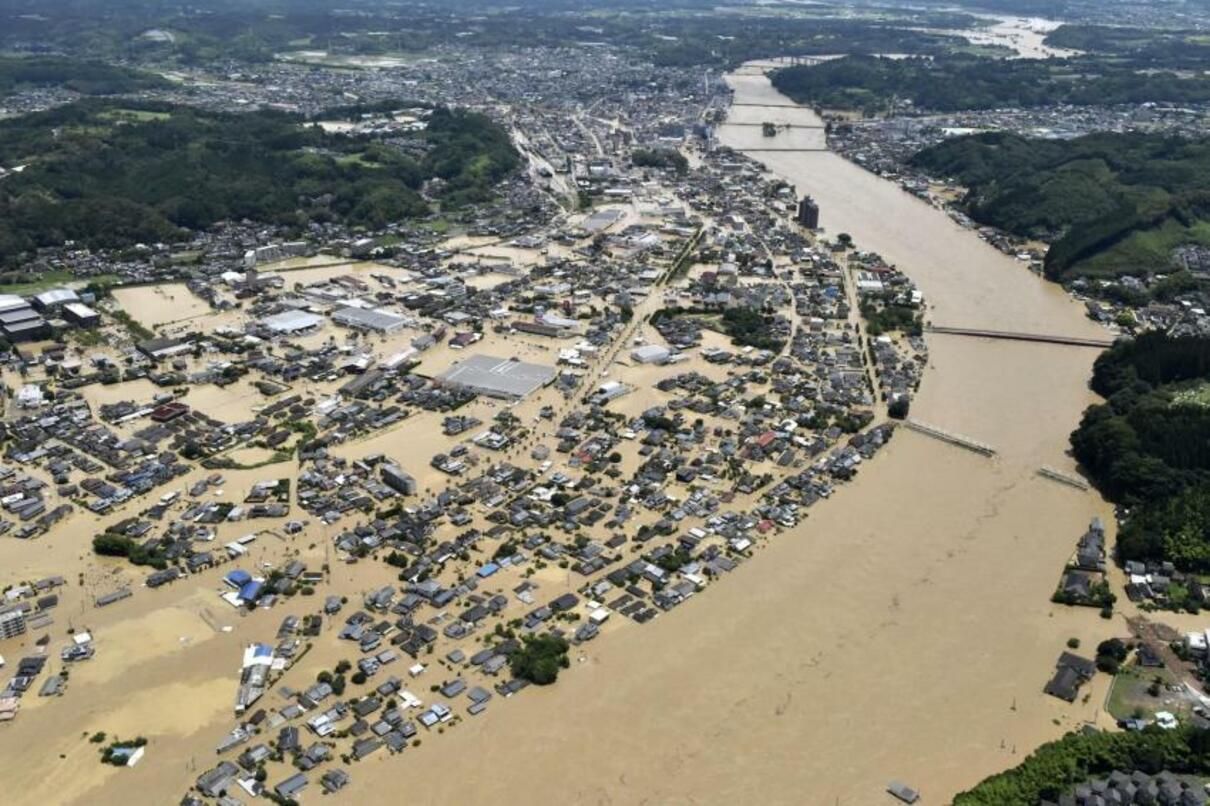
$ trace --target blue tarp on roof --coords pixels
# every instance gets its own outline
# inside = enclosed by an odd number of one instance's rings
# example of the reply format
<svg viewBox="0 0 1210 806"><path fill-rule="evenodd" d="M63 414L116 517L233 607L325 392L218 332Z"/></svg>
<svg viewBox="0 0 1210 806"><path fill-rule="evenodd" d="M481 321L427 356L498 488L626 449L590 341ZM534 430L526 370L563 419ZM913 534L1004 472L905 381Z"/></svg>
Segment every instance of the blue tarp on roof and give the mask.
<svg viewBox="0 0 1210 806"><path fill-rule="evenodd" d="M486 578L491 576L500 570L500 566L494 562L490 562L478 569L477 574L480 578Z"/></svg>
<svg viewBox="0 0 1210 806"><path fill-rule="evenodd" d="M249 572L240 569L236 569L229 572L225 577L226 582L236 588L241 588L250 582L252 578Z"/></svg>
<svg viewBox="0 0 1210 806"><path fill-rule="evenodd" d="M251 581L241 586L239 593L239 598L247 602L255 602L259 597L263 586L263 582Z"/></svg>

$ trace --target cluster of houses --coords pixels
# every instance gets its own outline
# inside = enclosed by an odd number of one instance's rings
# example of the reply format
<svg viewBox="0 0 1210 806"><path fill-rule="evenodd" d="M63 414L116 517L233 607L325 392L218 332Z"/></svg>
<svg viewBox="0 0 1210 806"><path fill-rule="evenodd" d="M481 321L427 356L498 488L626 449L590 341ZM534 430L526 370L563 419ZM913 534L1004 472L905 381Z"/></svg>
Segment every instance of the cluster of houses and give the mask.
<svg viewBox="0 0 1210 806"><path fill-rule="evenodd" d="M689 602L754 556L764 542L795 526L886 445L894 428L873 422L876 398L912 394L918 377L900 342L864 339L837 249L818 243L794 221L799 195L741 155L711 146L707 131L669 124L669 114L704 91L684 76L626 87L651 103L620 104L605 91L647 69L622 64L592 90L633 126L571 125L537 105L518 108L515 123L554 170L542 193L529 182L510 182L498 199L454 219L467 234L496 234L512 250L534 252L529 266L446 248L432 233L405 223L363 240L317 225L300 242L238 223L198 236L203 256L189 274L188 289L224 317L216 328L188 322L80 360L60 346L15 358L30 376L27 413L8 422L11 463L54 473L56 495L110 517L103 529L166 565L143 580L150 589L205 573L222 574L222 598L238 608L298 607L300 587L332 581L296 561L249 571L239 567L260 530L219 545L219 529L235 521L271 519L265 526L291 537L323 523L333 562L372 564L382 580L351 594L351 613L335 588L306 616L287 616L275 644L248 644L236 692L238 723L216 748L224 758L197 778L195 798L237 798L240 791L297 800L311 786L335 792L350 782L346 767L383 750L399 754L422 733L483 713L527 688L510 663L531 636L554 635L577 647L625 623L643 624ZM418 412L435 412L448 444L431 457L401 452L344 458L353 440L384 433ZM347 673L300 685L288 671L301 639L340 641L353 659ZM269 261L321 252L378 258L372 273L341 270L316 281L296 282ZM264 451L270 466L239 502L218 500L222 474L245 448ZM708 148L692 172L632 165L634 147L683 145L692 139ZM260 395L249 416L211 407L180 390L236 385ZM163 391L89 406L87 387L147 380ZM599 201L592 213L555 217L550 199L566 181ZM906 277L870 269L890 302L919 301ZM724 328L729 319L757 327L720 348L701 323ZM428 701L406 689L398 661L407 657L406 677L432 679ZM295 769L264 783L257 771L286 759ZM696 313L661 317L648 328L646 317L660 306ZM96 598L105 607L132 594L123 586ZM630 372L659 375L651 389L632 383ZM617 375L584 383L594 370L617 366ZM163 493L192 471L188 490ZM280 462L297 462L297 475L272 470ZM487 75L477 93L501 80Z"/></svg>
<svg viewBox="0 0 1210 806"><path fill-rule="evenodd" d="M1104 525L1099 517L1093 517L1088 529L1080 538L1074 553L1068 562L1052 600L1062 604L1102 607L1112 606L1115 596L1110 592L1106 574L1106 538Z"/></svg>
<svg viewBox="0 0 1210 806"><path fill-rule="evenodd" d="M1201 781L1166 771L1153 774L1139 770L1129 771L1115 771L1106 776L1099 776L1085 783L1078 784L1055 800L1044 800L1040 806L1203 806L1210 801L1210 797Z"/></svg>

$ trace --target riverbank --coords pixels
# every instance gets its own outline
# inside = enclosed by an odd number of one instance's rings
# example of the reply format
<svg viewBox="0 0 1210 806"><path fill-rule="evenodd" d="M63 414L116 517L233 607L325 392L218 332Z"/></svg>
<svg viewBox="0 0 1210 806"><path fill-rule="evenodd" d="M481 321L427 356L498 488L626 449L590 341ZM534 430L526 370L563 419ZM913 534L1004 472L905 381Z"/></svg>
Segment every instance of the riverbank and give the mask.
<svg viewBox="0 0 1210 806"><path fill-rule="evenodd" d="M539 803L721 803L758 793L765 803L882 803L889 778L910 781L933 803L1020 759L1032 746L1099 715L1107 678L1094 682L1088 700L1069 706L1040 693L1055 658L1072 636L1089 646L1123 628L1089 612L1050 605L1055 579L1089 516L1108 511L1093 495L1036 477L1041 464L1071 472L1065 437L1091 397L1083 384L1096 351L1077 348L930 336L930 361L913 416L993 446L998 456L986 458L905 430L846 488L812 508L809 519L758 548L757 556L692 603L646 624L576 648L558 685L493 705L490 719L461 719L392 761L384 753L350 766L353 783L336 802L391 803L399 800L391 779L424 770L423 802L483 803L505 791ZM14 740L34 735L9 733L21 798L110 802L117 788L173 793L214 762L213 743L229 723L230 677L240 644L181 590L169 592L190 615L156 629L188 649L115 681L75 714L79 732L68 736L48 721L29 748L58 754L74 784L65 792ZM1083 335L1091 328L1071 301L926 205L829 153L761 155L786 162L777 170L820 203L826 228L851 233L860 247L880 252L920 284L936 325ZM139 719L116 719L101 703L135 703L131 714L172 714L180 691L167 680L195 685L201 693L182 717L180 735L157 737L149 752L160 758L115 778L109 769L97 770L83 734L89 729L138 730ZM768 81L737 76L737 103L750 98L756 115L811 115L763 93ZM327 633L294 676L307 681L348 652ZM273 547L328 564L334 528ZM332 581L340 590L366 590L381 566L339 564ZM273 616L260 610L247 618L254 632L271 630ZM549 568L544 595L572 578ZM655 294L635 309L636 321L661 301ZM402 428L382 441L394 453L401 449ZM245 490L247 479L232 472L226 486ZM537 399L518 411L533 421Z"/></svg>
<svg viewBox="0 0 1210 806"><path fill-rule="evenodd" d="M1040 465L1074 473L1066 437L1093 396L1085 385L1096 350L1060 346L931 336L930 363L912 413L922 420L993 445L999 454L990 460L905 431L847 487L737 574L719 582L708 596L647 626L593 646L558 686L535 694L533 707L500 709L491 722L459 726L436 753L422 749L431 798L477 802L500 790L524 792L536 803L722 803L759 793L764 803L888 803L883 787L896 776L921 788L928 803L941 803L992 772L1017 763L1035 746L1087 722L1107 722L1099 707L1109 680L1097 678L1085 699L1068 706L1041 691L1069 637L1089 646L1125 629L1120 617L1106 623L1094 611L1053 606L1048 600L1073 541L1093 514L1112 522L1109 508L1098 496L1039 478ZM1071 299L936 210L832 153L752 153L820 204L822 224L832 233L849 232L860 247L877 251L913 278L930 302L928 318L936 324L1085 336L1102 335ZM810 110L791 108L760 73L729 76L740 108L775 122L809 123ZM491 763L491 779L467 778L459 771L468 755ZM747 127L722 127L721 142L742 146Z"/></svg>

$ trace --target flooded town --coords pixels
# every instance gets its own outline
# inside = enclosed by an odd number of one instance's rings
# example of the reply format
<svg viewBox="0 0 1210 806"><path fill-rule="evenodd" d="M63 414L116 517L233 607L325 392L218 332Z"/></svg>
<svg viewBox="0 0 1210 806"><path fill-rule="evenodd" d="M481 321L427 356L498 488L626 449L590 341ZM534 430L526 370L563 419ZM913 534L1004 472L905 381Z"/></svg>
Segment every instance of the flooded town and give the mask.
<svg viewBox="0 0 1210 806"><path fill-rule="evenodd" d="M838 55L778 53L708 66L654 58L580 25L575 40L502 46L471 43L480 21L416 54L354 54L310 38L253 61L231 57L157 67L159 80L99 99L75 85L1 84L0 125L35 125L54 141L148 128L147 148L174 148L196 125L213 138L159 166L215 150L238 168L221 190L237 198L284 186L287 209L207 219L206 186L155 206L173 226L159 240L120 241L117 205L109 239L67 221L0 275L0 750L9 762L5 803L330 803L478 803L505 797L539 803L724 803L755 795L765 803L1018 803L1018 799L961 800L1049 743L1093 735L1183 736L1210 729L1208 578L1197 534L1120 556L1118 530L1163 531L1140 498L1108 490L1075 432L1114 414L1131 420L1139 445L1198 469L1201 453L1140 424L1146 394L1192 408L1205 405L1201 358L1113 375L1104 367L1162 339L1206 338L1205 249L1191 236L1158 271L1058 274L1069 227L1022 232L988 224L972 201L974 171L940 173L918 157L956 137L1204 136L1205 103L922 110L903 100L873 115L793 99L775 86L781 70L816 69ZM1207 803L1205 771L1085 767L1029 803ZM969 32L939 18L925 32L1032 60L1080 58L1053 20L976 16ZM0 192L41 172L0 149ZM286 149L301 182L277 167L265 186L239 183L276 159ZM268 145L245 161L240 116L252 115ZM141 47L175 47L174 33L147 25ZM374 183L393 170L408 178L390 193ZM1122 490L1155 465L1111 476Z"/></svg>

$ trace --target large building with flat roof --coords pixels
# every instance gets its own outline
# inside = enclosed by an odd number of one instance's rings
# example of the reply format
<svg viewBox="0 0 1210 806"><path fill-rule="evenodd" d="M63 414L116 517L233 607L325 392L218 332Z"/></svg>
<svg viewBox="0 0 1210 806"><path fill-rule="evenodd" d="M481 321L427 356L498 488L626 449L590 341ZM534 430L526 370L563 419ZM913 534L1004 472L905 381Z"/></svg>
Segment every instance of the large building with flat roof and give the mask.
<svg viewBox="0 0 1210 806"><path fill-rule="evenodd" d="M80 327L88 328L98 326L101 320L99 313L85 304L77 302L70 302L62 305L62 313L65 320Z"/></svg>
<svg viewBox="0 0 1210 806"><path fill-rule="evenodd" d="M35 295L32 299L33 306L40 311L44 312L56 310L69 303L79 303L80 299L75 291L67 288L54 288Z"/></svg>
<svg viewBox="0 0 1210 806"><path fill-rule="evenodd" d="M52 331L45 319L35 311L30 303L20 296L4 294L0 296L0 334L12 343L48 338Z"/></svg>
<svg viewBox="0 0 1210 806"><path fill-rule="evenodd" d="M293 335L318 329L325 321L323 317L306 311L298 310L289 310L266 317L259 321L261 325L278 335Z"/></svg>
<svg viewBox="0 0 1210 806"><path fill-rule="evenodd" d="M356 330L373 331L383 333L393 333L403 328L409 322L408 318L388 311L375 309L367 309L350 306L335 311L332 315L333 321Z"/></svg>
<svg viewBox="0 0 1210 806"><path fill-rule="evenodd" d="M453 365L437 378L443 383L487 396L512 400L520 400L554 380L558 372L552 367L478 353Z"/></svg>

